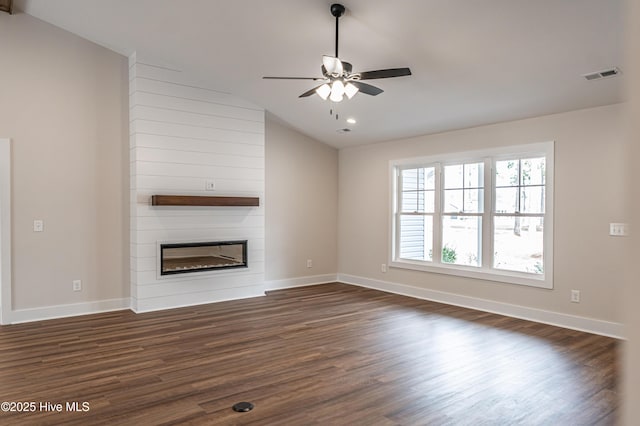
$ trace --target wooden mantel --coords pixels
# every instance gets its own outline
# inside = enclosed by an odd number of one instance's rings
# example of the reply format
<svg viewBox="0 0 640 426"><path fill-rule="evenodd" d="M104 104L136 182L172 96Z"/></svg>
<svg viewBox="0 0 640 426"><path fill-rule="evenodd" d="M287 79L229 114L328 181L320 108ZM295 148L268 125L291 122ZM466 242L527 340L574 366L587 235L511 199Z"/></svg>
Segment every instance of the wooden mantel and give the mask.
<svg viewBox="0 0 640 426"><path fill-rule="evenodd" d="M245 197L223 196L198 196L176 195L153 195L151 198L151 205L154 206L251 206L249 207L259 206L259 197Z"/></svg>

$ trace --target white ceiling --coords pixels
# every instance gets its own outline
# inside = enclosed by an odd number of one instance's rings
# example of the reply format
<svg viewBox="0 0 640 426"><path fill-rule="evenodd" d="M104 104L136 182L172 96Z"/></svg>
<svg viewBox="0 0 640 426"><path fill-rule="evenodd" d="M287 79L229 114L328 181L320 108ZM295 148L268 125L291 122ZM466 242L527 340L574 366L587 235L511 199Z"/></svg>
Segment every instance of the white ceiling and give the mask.
<svg viewBox="0 0 640 426"><path fill-rule="evenodd" d="M340 58L353 64L355 72L409 66L414 74L409 77L368 81L386 91L375 97L360 94L338 105L339 121L329 115L330 103L315 96L299 100L298 95L314 86L316 82L263 80L261 76L320 76L321 55L334 53L335 18L329 13L329 0L15 0L16 8L127 56L136 51L191 71L217 89L239 95L261 106L300 131L316 139L339 148L614 103L623 101L624 76L588 82L580 75L617 66L623 69L623 0L343 0L348 12L340 20ZM344 121L348 117L357 118L357 124L349 127ZM352 127L351 133L336 133L337 128Z"/></svg>

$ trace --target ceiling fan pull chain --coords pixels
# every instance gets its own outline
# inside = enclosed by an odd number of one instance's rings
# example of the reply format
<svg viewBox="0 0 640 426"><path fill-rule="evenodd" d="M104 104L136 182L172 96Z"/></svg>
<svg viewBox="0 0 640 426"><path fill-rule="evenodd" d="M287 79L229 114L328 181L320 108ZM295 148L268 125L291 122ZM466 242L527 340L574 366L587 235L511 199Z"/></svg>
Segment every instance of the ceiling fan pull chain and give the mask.
<svg viewBox="0 0 640 426"><path fill-rule="evenodd" d="M339 119L339 115L337 110L338 106L332 101L331 100L330 114L332 116L336 115L335 116L336 121L337 120Z"/></svg>

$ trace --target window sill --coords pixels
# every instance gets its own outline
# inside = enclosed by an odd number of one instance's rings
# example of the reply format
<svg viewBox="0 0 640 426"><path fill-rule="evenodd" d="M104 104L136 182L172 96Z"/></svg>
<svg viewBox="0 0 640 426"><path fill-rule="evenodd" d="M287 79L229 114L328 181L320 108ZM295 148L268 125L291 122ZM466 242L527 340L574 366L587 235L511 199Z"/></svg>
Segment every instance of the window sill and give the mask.
<svg viewBox="0 0 640 426"><path fill-rule="evenodd" d="M389 267L457 276L520 285L548 289L553 289L553 284L552 277L547 274L539 276L511 271L506 271L490 270L479 268L468 267L460 265L430 265L420 261L403 260L401 259L389 262Z"/></svg>

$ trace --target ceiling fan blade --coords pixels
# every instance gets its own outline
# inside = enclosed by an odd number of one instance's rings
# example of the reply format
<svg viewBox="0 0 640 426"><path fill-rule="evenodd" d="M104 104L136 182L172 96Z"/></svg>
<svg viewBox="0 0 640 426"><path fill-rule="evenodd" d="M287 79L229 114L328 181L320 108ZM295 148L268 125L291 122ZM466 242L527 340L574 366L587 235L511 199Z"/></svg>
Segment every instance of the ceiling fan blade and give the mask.
<svg viewBox="0 0 640 426"><path fill-rule="evenodd" d="M409 68L394 68L392 69L385 69L381 70L369 71L359 73L360 75L360 80L377 79L397 77L404 76L408 76L412 74Z"/></svg>
<svg viewBox="0 0 640 426"><path fill-rule="evenodd" d="M350 80L349 82L358 88L360 92L370 95L375 96L383 92L383 90L377 87L361 82L357 80Z"/></svg>
<svg viewBox="0 0 640 426"><path fill-rule="evenodd" d="M317 86L300 95L299 98L307 97L312 95L316 93L316 90L320 87L324 85L320 85L318 86Z"/></svg>
<svg viewBox="0 0 640 426"><path fill-rule="evenodd" d="M325 55L323 55L323 65L327 72L327 74L334 75L338 75L338 76L342 75L344 70L342 62L338 58Z"/></svg>
<svg viewBox="0 0 640 426"><path fill-rule="evenodd" d="M312 80L316 81L326 79L323 77L289 77L269 76L264 76L263 79L267 79L288 80Z"/></svg>

